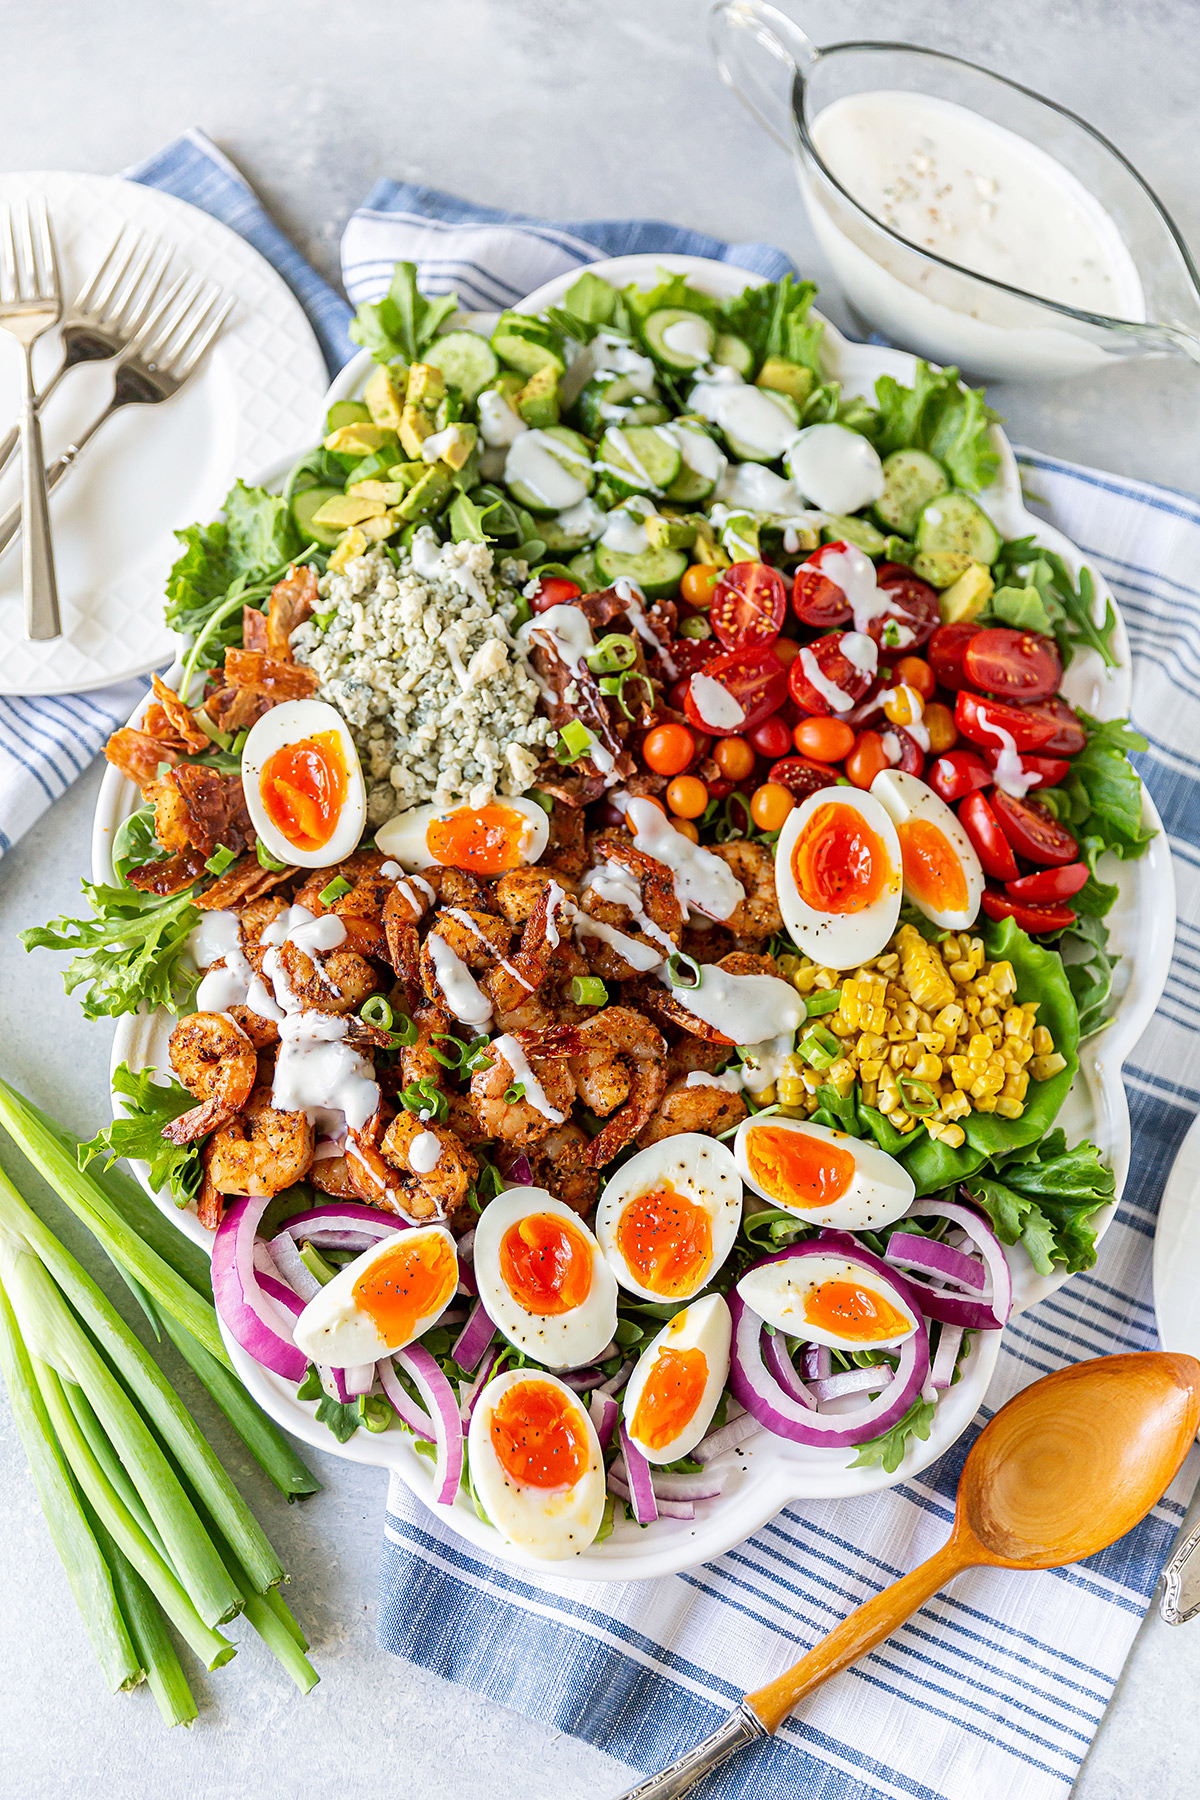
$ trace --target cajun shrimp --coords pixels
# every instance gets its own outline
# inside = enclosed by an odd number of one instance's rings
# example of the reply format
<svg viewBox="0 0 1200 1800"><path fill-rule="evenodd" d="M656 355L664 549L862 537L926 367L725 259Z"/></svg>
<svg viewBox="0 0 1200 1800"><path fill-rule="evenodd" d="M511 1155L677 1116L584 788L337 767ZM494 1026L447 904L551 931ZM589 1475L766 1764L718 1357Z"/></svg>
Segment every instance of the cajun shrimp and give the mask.
<svg viewBox="0 0 1200 1800"><path fill-rule="evenodd" d="M576 907L559 884L551 879L541 890L524 925L520 945L511 958L500 956L484 976L482 985L492 1003L495 1021L503 1030L536 1028L553 1022L549 1014L536 1001Z"/></svg>
<svg viewBox="0 0 1200 1800"><path fill-rule="evenodd" d="M529 1166L532 1185L546 1189L584 1217L592 1210L598 1197L600 1177L589 1161L589 1138L582 1126L572 1121L551 1130L538 1144L523 1152L510 1146L498 1154L498 1164L507 1177L513 1180L512 1169L518 1158L523 1155Z"/></svg>
<svg viewBox="0 0 1200 1800"><path fill-rule="evenodd" d="M512 1034L514 1043L538 1090L530 1098L520 1094L511 1100L505 1098L519 1082L529 1089L529 1075L523 1067L519 1075L504 1054L503 1038L493 1041L489 1051L490 1063L472 1073L469 1093L482 1135L518 1147L542 1141L554 1127L565 1123L575 1098L575 1084L568 1065L561 1052L553 1048L543 1055L538 1047L542 1040L554 1040L558 1027L545 1032Z"/></svg>
<svg viewBox="0 0 1200 1800"><path fill-rule="evenodd" d="M234 1020L221 1013L199 1012L182 1019L173 1030L169 1042L170 1064L184 1086L201 1102L168 1125L162 1134L177 1144L189 1143L230 1119L246 1103L254 1087L257 1067L256 1048L249 1037Z"/></svg>
<svg viewBox="0 0 1200 1800"><path fill-rule="evenodd" d="M639 1013L624 1005L606 1007L581 1026L557 1027L522 1046L535 1056L567 1057L570 1076L579 1099L608 1122L588 1146L587 1159L590 1167L599 1169L635 1138L657 1108L666 1084L666 1043L658 1029Z"/></svg>
<svg viewBox="0 0 1200 1800"><path fill-rule="evenodd" d="M444 1016L454 1016L448 1004L449 996L443 985L446 969L439 970L433 947L434 940L441 940L452 955L451 978L458 976L454 963L473 974L488 969L508 951L512 929L506 920L495 914L481 910L456 907L439 911L420 949L419 968L422 987L428 1002Z"/></svg>
<svg viewBox="0 0 1200 1800"><path fill-rule="evenodd" d="M638 1136L638 1143L645 1147L681 1133L697 1132L715 1135L738 1124L747 1114L748 1109L741 1095L710 1083L688 1086L688 1076L684 1075L668 1083L658 1106Z"/></svg>
<svg viewBox="0 0 1200 1800"><path fill-rule="evenodd" d="M712 853L724 862L743 888L745 897L723 923L736 939L755 943L760 942L783 930L783 918L778 904L773 855L768 845L746 840L737 840L713 847Z"/></svg>
<svg viewBox="0 0 1200 1800"><path fill-rule="evenodd" d="M631 980L650 965L631 949L628 955L607 936L611 929L645 948L650 959L671 955L683 939L683 915L670 872L665 865L616 834L604 834L595 839L594 850L601 863L586 878L581 905L585 915L576 926L589 967L604 980ZM589 927L589 918L605 929L599 932Z"/></svg>
<svg viewBox="0 0 1200 1800"><path fill-rule="evenodd" d="M256 1087L235 1117L216 1130L202 1152L204 1167L214 1188L221 1194L274 1195L302 1179L311 1167L315 1145L314 1128L303 1111L286 1111L274 1108L270 1087Z"/></svg>
<svg viewBox="0 0 1200 1800"><path fill-rule="evenodd" d="M390 1122L379 1149L397 1177L400 1209L417 1224L433 1220L459 1220L467 1207L468 1195L479 1171L479 1163L449 1126L433 1120L423 1121L407 1111L399 1111ZM432 1138L436 1143L420 1142Z"/></svg>

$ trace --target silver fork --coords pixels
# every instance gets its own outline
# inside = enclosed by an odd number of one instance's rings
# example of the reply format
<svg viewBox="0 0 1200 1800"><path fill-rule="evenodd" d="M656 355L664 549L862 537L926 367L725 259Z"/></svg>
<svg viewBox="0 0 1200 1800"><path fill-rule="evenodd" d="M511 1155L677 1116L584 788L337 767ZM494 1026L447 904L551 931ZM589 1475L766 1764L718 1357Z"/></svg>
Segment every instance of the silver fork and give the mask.
<svg viewBox="0 0 1200 1800"><path fill-rule="evenodd" d="M46 486L53 490L74 465L87 443L116 412L129 404L154 404L169 400L192 375L234 306L234 297L223 299L220 288L186 275L178 279L156 305L134 341L117 360L113 397L83 433L45 471ZM22 529L22 508L14 505L0 521L0 555Z"/></svg>
<svg viewBox="0 0 1200 1800"><path fill-rule="evenodd" d="M23 386L19 429L23 458L23 496L21 509L28 525L23 553L23 586L26 638L45 641L61 635L47 488L32 360L32 344L61 317L61 292L55 245L44 200L39 199L34 207L29 200L7 209L4 229L0 236L0 328L9 332L23 349Z"/></svg>
<svg viewBox="0 0 1200 1800"><path fill-rule="evenodd" d="M55 373L37 395L37 406L41 409L69 369L85 362L105 360L117 355L133 340L144 323L171 258L172 249L162 247L159 240L123 228L62 318L59 331L64 355ZM8 465L19 443L19 427L14 427L0 443L0 473Z"/></svg>

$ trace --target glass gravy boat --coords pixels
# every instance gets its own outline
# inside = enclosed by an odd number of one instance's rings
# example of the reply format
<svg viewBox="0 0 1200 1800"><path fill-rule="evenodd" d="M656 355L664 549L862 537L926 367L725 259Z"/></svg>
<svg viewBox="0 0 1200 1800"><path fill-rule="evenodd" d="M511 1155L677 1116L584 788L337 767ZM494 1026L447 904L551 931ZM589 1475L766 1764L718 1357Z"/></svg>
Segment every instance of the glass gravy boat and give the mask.
<svg viewBox="0 0 1200 1800"><path fill-rule="evenodd" d="M817 48L795 22L764 0L719 0L711 15L712 42L722 78L794 161L810 222L854 313L897 345L988 379L1043 380L1092 371L1116 358L1177 356L1200 362L1200 275L1169 213L1131 163L1100 132L1057 103L960 57L907 44L858 40ZM1126 319L1085 311L981 275L907 240L856 201L820 155L812 124L835 100L880 91L918 94L965 108L1017 136L1067 171L1100 206L1120 235L1140 284L1142 302Z"/></svg>

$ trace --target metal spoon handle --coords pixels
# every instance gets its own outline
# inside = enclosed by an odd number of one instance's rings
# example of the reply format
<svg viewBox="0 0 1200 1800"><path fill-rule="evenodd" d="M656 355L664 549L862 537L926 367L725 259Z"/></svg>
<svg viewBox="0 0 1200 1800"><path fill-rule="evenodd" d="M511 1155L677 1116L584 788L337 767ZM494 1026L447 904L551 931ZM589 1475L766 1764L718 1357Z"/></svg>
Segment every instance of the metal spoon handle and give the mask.
<svg viewBox="0 0 1200 1800"><path fill-rule="evenodd" d="M619 1800L680 1800L706 1775L742 1747L766 1735L763 1725L745 1706L739 1706L716 1731L681 1757L671 1766L622 1796Z"/></svg>

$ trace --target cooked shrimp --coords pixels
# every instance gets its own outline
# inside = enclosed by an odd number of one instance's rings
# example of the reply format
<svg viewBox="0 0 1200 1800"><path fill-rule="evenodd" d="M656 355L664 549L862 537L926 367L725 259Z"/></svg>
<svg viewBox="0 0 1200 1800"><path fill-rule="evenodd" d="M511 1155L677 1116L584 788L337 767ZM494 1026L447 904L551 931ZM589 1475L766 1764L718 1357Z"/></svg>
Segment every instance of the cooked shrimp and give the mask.
<svg viewBox="0 0 1200 1800"><path fill-rule="evenodd" d="M379 983L370 963L355 951L340 947L317 960L289 940L277 948L271 967L283 976L292 994L305 1010L341 1015L357 1011L366 999L378 991ZM266 977L265 957L271 952L260 949L249 953L250 962Z"/></svg>
<svg viewBox="0 0 1200 1800"><path fill-rule="evenodd" d="M501 912L512 924L523 923L531 916L539 899L554 882L569 895L574 896L576 884L573 878L563 875L544 865L520 867L501 876L495 884L494 897Z"/></svg>
<svg viewBox="0 0 1200 1800"><path fill-rule="evenodd" d="M510 1016L529 1011L529 1000L539 991L547 976L555 953L563 942L563 934L575 912L574 902L568 899L562 886L552 880L543 887L525 923L519 948L511 958L500 957L485 976L482 984L492 1002L495 1015L508 1030Z"/></svg>
<svg viewBox="0 0 1200 1800"><path fill-rule="evenodd" d="M183 1085L202 1103L174 1120L162 1133L178 1144L189 1143L228 1120L245 1104L255 1084L256 1066L255 1046L234 1019L220 1013L199 1012L182 1019L173 1030L169 1042L170 1062Z"/></svg>
<svg viewBox="0 0 1200 1800"><path fill-rule="evenodd" d="M331 1197L356 1201L360 1199L359 1191L352 1181L346 1155L342 1154L331 1157L324 1157L313 1162L307 1178L312 1186Z"/></svg>
<svg viewBox="0 0 1200 1800"><path fill-rule="evenodd" d="M668 1082L672 1082L678 1077L695 1071L716 1074L729 1057L728 1045L711 1042L688 1034L678 1042L669 1046L667 1060Z"/></svg>
<svg viewBox="0 0 1200 1800"><path fill-rule="evenodd" d="M424 1122L409 1112L401 1110L389 1124L380 1149L398 1178L401 1209L412 1221L453 1220L466 1208L469 1191L479 1172L478 1163L450 1126L433 1121ZM418 1167L413 1167L413 1150L420 1138L431 1136L437 1140L436 1161L428 1168L426 1158L418 1158Z"/></svg>
<svg viewBox="0 0 1200 1800"><path fill-rule="evenodd" d="M608 1122L587 1148L590 1167L600 1168L636 1137L659 1103L666 1083L666 1044L661 1034L645 1017L627 1006L608 1006L581 1027L559 1027L533 1040L526 1051L545 1056L561 1055L570 1058L570 1070L577 1092L594 1113L606 1117Z"/></svg>
<svg viewBox="0 0 1200 1800"><path fill-rule="evenodd" d="M434 866L418 873L400 877L394 883L384 905L382 914L385 930L390 930L391 925L416 926L436 903L441 891L442 868Z"/></svg>
<svg viewBox="0 0 1200 1800"><path fill-rule="evenodd" d="M271 894L249 902L240 909L238 916L243 945L247 951L259 947L263 933L287 910L288 903L277 894Z"/></svg>
<svg viewBox="0 0 1200 1800"><path fill-rule="evenodd" d="M542 1141L525 1153L509 1147L498 1159L503 1172L512 1180L512 1166L518 1155L524 1155L529 1165L532 1185L544 1188L583 1215L590 1212L597 1201L600 1177L588 1161L589 1139L583 1127L575 1123L568 1123L551 1130Z"/></svg>
<svg viewBox="0 0 1200 1800"><path fill-rule="evenodd" d="M237 1004L227 1009L227 1016L233 1020L245 1034L256 1050L266 1048L279 1042L278 1022L261 1017L247 1005Z"/></svg>
<svg viewBox="0 0 1200 1800"><path fill-rule="evenodd" d="M507 921L497 915L476 909L454 908L440 910L421 947L419 958L421 984L428 1002L447 1015L447 998L439 980L431 943L434 938L441 939L468 970L478 972L491 967L509 948L511 929Z"/></svg>
<svg viewBox="0 0 1200 1800"><path fill-rule="evenodd" d="M583 875L588 863L588 854L585 839L585 815L580 807L571 807L560 801L555 804L549 816L549 834L547 846L540 860L540 866L577 880Z"/></svg>
<svg viewBox="0 0 1200 1800"><path fill-rule="evenodd" d="M594 839L593 850L599 864L588 877L582 904L585 914L645 947L651 959L670 955L682 940L683 916L669 869L662 863L636 848L628 838L607 832ZM648 963L587 929L586 922L578 933L590 968L605 980L631 980L646 969Z"/></svg>
<svg viewBox="0 0 1200 1800"><path fill-rule="evenodd" d="M203 1151L206 1169L215 1189L222 1194L274 1195L302 1179L311 1165L315 1143L315 1132L304 1111L282 1111L273 1106L270 1087L256 1087L240 1112L216 1131Z"/></svg>
<svg viewBox="0 0 1200 1800"><path fill-rule="evenodd" d="M767 845L746 840L737 840L713 847L713 853L725 863L744 889L745 896L724 924L736 939L759 942L783 930L783 921L777 898L773 853Z"/></svg>
<svg viewBox="0 0 1200 1800"><path fill-rule="evenodd" d="M470 1095L483 1136L517 1146L539 1142L556 1126L564 1123L575 1098L575 1084L565 1057L554 1049L545 1055L537 1053L537 1042L555 1037L555 1030L541 1033L520 1032L513 1035L541 1089L537 1105L524 1096L508 1102L505 1096L519 1079L501 1050L492 1043L490 1065L471 1074Z"/></svg>
<svg viewBox="0 0 1200 1800"><path fill-rule="evenodd" d="M709 1084L688 1086L686 1074L669 1083L656 1110L638 1136L638 1143L644 1147L680 1133L697 1132L715 1135L736 1125L747 1115L747 1106L740 1095Z"/></svg>
<svg viewBox="0 0 1200 1800"><path fill-rule="evenodd" d="M361 955L383 959L388 952L382 916L394 885L392 878L381 873L385 859L379 851L363 849L333 869L315 870L297 892L294 900L318 917L330 912L342 919L347 933L346 944ZM330 883L339 878L349 883L349 890L326 904L321 898Z"/></svg>

